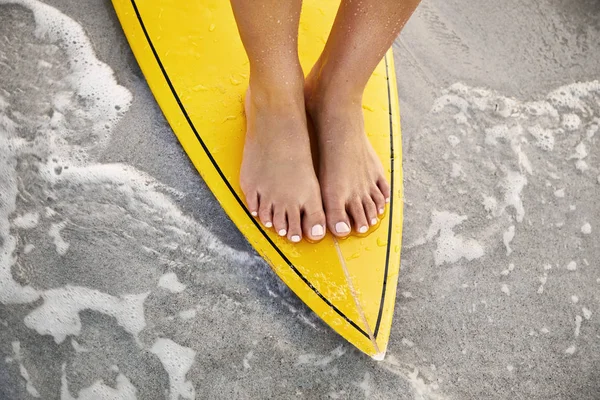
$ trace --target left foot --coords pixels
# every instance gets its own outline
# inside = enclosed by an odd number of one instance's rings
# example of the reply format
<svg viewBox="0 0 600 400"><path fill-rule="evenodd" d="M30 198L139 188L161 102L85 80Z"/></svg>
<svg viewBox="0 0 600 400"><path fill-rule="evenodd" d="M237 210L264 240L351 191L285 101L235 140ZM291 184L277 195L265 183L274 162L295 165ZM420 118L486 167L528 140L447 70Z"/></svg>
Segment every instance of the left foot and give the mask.
<svg viewBox="0 0 600 400"><path fill-rule="evenodd" d="M385 176L383 166L365 134L362 106L362 90L356 96L348 95L349 91L339 87L323 88L316 76L317 66L306 79L305 90L305 99L307 110L315 126L320 155L318 173L328 228L335 236L342 237L348 236L352 228L358 233L363 234L378 222L390 197L390 188Z"/></svg>

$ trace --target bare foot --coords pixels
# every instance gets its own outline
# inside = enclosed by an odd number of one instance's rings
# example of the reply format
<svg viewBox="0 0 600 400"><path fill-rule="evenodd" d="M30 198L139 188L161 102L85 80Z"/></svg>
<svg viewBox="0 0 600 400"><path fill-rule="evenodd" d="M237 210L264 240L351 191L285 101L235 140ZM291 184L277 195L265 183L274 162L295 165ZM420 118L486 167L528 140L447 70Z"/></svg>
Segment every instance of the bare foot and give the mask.
<svg viewBox="0 0 600 400"><path fill-rule="evenodd" d="M305 86L305 99L307 110L315 126L319 149L319 178L328 228L335 235L341 237L347 236L353 227L356 232L363 234L369 231L369 226L377 225L379 216L383 214L390 195L390 189L381 163L365 134L362 107L362 93L352 96L348 91L335 87L325 89L315 77L315 69L308 77Z"/></svg>
<svg viewBox="0 0 600 400"><path fill-rule="evenodd" d="M253 84L246 94L245 105L247 127L240 181L249 209L253 216L258 216L263 225L268 228L273 227L280 236L286 236L292 243L300 242L303 236L317 242L325 236L325 220L319 186L311 157L309 136L307 130L306 114L301 83L297 89L281 88L264 88Z"/></svg>

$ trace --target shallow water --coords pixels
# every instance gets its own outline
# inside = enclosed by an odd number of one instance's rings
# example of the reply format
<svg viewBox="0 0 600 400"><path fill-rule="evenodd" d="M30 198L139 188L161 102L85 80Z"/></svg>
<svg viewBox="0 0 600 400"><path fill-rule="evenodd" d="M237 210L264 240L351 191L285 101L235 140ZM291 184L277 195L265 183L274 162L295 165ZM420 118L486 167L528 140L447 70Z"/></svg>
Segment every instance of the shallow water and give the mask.
<svg viewBox="0 0 600 400"><path fill-rule="evenodd" d="M395 319L387 359L379 364L367 358L335 335L293 296L243 242L201 183L160 115L135 67L117 69L99 60L94 50L106 47L101 40L93 44L79 22L35 0L0 1L0 314L0 398L90 399L217 398L392 398L411 399L482 398L596 398L600 390L600 290L599 212L595 202L599 194L598 144L600 119L600 85L591 72L590 79L554 86L550 91L522 100L493 90L458 83L408 104L416 109L427 104L422 123L405 123L405 213L404 249ZM416 37L423 19L446 40L448 28L431 3L420 10L405 38ZM133 62L129 53L112 60L114 65ZM117 31L118 47L127 45Z"/></svg>

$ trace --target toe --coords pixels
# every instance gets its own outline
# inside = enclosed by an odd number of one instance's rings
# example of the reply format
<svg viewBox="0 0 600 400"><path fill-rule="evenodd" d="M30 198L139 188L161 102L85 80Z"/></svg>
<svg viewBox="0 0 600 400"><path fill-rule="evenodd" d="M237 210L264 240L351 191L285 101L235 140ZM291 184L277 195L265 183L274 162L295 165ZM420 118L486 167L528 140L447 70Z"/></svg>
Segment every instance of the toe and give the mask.
<svg viewBox="0 0 600 400"><path fill-rule="evenodd" d="M348 210L353 221L356 232L363 234L368 231L368 224L363 205L361 199L357 197L352 199L347 206Z"/></svg>
<svg viewBox="0 0 600 400"><path fill-rule="evenodd" d="M381 191L378 187L374 187L371 191L371 196L372 200L376 206L377 212L380 215L384 214L385 210L385 204L386 206L385 198Z"/></svg>
<svg viewBox="0 0 600 400"><path fill-rule="evenodd" d="M318 199L311 203L307 204L304 208L304 213L302 217L302 229L304 236L313 241L320 241L325 235L325 216L320 199Z"/></svg>
<svg viewBox="0 0 600 400"><path fill-rule="evenodd" d="M351 230L349 218L343 205L339 205L334 207L326 207L326 218L327 224L329 231L333 234L338 237L344 237L348 236Z"/></svg>
<svg viewBox="0 0 600 400"><path fill-rule="evenodd" d="M375 203L370 196L365 196L362 201L364 210L368 223L372 226L376 225L378 223L377 212L377 208L375 204Z"/></svg>
<svg viewBox="0 0 600 400"><path fill-rule="evenodd" d="M287 210L287 219L288 227L287 238L292 242L297 243L301 241L302 235L301 223L300 212L300 208L292 208Z"/></svg>
<svg viewBox="0 0 600 400"><path fill-rule="evenodd" d="M272 221L272 206L271 202L267 201L261 201L258 213L259 218L262 223L265 227L270 228L273 226Z"/></svg>
<svg viewBox="0 0 600 400"><path fill-rule="evenodd" d="M391 194L391 192L389 184L386 179L382 178L380 178L377 183L377 185L380 191L384 198L386 203L389 203Z"/></svg>
<svg viewBox="0 0 600 400"><path fill-rule="evenodd" d="M253 217L257 217L259 208L258 193L254 191L250 192L246 195L246 201L248 209L248 210Z"/></svg>
<svg viewBox="0 0 600 400"><path fill-rule="evenodd" d="M274 228L278 235L283 237L287 235L287 222L286 213L284 208L275 206L273 214L273 224Z"/></svg>

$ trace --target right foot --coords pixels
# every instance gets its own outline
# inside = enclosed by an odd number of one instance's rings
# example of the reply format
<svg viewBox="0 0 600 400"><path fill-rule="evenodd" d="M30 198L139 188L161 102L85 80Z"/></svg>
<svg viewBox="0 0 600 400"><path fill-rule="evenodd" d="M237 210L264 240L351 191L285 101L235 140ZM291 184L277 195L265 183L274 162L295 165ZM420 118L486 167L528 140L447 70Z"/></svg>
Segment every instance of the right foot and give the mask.
<svg viewBox="0 0 600 400"><path fill-rule="evenodd" d="M240 178L241 187L245 195L249 210L253 216L258 217L265 227L274 229L281 236L285 236L292 242L297 243L304 237L316 242L325 236L325 219L319 187L312 160L302 88L302 84L294 90L272 86L268 88L251 84L246 94L245 105L247 128Z"/></svg>

